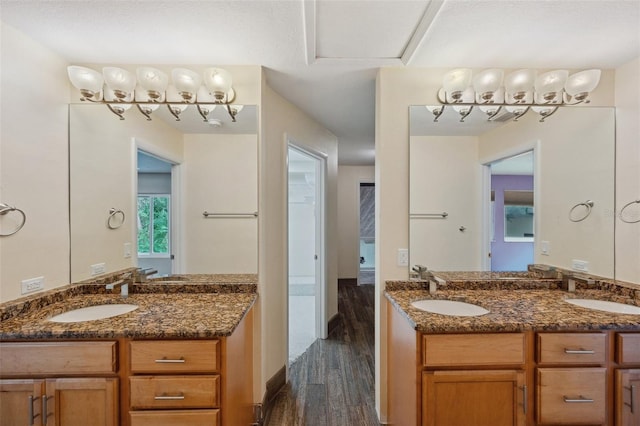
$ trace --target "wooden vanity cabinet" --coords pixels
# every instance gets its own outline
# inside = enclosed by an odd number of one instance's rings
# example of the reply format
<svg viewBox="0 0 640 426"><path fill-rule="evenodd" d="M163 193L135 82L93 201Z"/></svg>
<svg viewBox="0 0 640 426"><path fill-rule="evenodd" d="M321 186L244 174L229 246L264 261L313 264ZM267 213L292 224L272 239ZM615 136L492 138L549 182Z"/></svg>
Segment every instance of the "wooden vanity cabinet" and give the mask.
<svg viewBox="0 0 640 426"><path fill-rule="evenodd" d="M615 374L615 408L616 426L635 426L640 425L640 333L616 333L616 350L615 352L617 367Z"/></svg>
<svg viewBox="0 0 640 426"><path fill-rule="evenodd" d="M536 417L538 425L601 425L607 423L607 333L566 333L536 333Z"/></svg>
<svg viewBox="0 0 640 426"><path fill-rule="evenodd" d="M115 426L119 424L118 415L119 381L117 375L116 363L117 357L116 351L117 343L112 341L86 342L4 342L0 344L0 426L29 425L59 426L87 424L87 419L92 419L90 424L98 426Z"/></svg>
<svg viewBox="0 0 640 426"><path fill-rule="evenodd" d="M191 425L197 416L205 417L213 426L220 425L220 340L216 340L142 341L130 341L130 417L132 426L146 425L155 422L167 422L163 418L170 416L174 422ZM205 414L199 413L201 409L209 410ZM143 410L163 410L147 413ZM179 409L179 412L165 411Z"/></svg>

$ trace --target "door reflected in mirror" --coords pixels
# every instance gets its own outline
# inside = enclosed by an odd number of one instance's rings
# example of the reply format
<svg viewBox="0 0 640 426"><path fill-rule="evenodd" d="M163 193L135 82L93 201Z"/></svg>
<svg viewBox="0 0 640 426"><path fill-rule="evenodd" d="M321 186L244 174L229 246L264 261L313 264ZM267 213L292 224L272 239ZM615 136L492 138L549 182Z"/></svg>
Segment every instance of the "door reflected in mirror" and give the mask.
<svg viewBox="0 0 640 426"><path fill-rule="evenodd" d="M497 248L492 246L499 234L509 244L531 244L531 262L571 269L573 259L589 261L589 273L606 277L614 277L614 232L615 132L614 109L605 107L564 107L543 122L532 112L514 121L513 114L505 112L488 121L486 115L476 107L462 123L457 112L447 107L436 123L434 116L425 106L410 106L410 265L421 264L437 271L458 270L515 270L509 265L498 267L492 263ZM531 206L521 200L505 204L518 207L492 210L491 189L492 165L498 161L533 150L533 201ZM570 208L586 200L594 200L591 216L582 222L572 222L569 217ZM513 237L492 229L498 215L504 217L514 231ZM500 199L517 195L504 192L526 188L502 188ZM448 216L435 215L446 211Z"/></svg>
<svg viewBox="0 0 640 426"><path fill-rule="evenodd" d="M233 124L222 110L215 126L200 119L198 114L183 114L179 123L163 109L156 110L150 122L140 114L126 115L125 120L119 120L102 105L72 104L69 111L71 267L71 281L75 282L99 274L134 267L154 268L162 275L173 273L257 273L258 162L257 107L246 105ZM139 151L165 161L169 171L146 170L148 157L138 155ZM110 211L122 211L118 228L109 227Z"/></svg>

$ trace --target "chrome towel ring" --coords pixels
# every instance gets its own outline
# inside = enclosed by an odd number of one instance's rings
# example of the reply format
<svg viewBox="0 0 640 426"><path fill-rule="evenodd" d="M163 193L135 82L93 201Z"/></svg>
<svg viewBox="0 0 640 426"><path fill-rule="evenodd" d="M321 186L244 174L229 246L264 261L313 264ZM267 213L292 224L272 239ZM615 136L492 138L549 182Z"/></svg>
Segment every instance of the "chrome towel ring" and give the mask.
<svg viewBox="0 0 640 426"><path fill-rule="evenodd" d="M0 202L0 215L5 215L11 212L18 212L21 216L21 222L12 232L3 234L4 233L0 233L0 237L4 237L13 235L22 229L26 222L26 215L23 210L8 205Z"/></svg>
<svg viewBox="0 0 640 426"><path fill-rule="evenodd" d="M107 221L107 227L110 229L117 229L121 227L124 223L125 221L125 215L123 211L119 209L111 208L109 211L109 215ZM116 216L121 216L121 218L119 222L117 221ZM115 225L114 224L114 220L116 220Z"/></svg>
<svg viewBox="0 0 640 426"><path fill-rule="evenodd" d="M636 223L640 222L640 214L638 214L639 218L636 220L626 220L623 215L624 210L634 204L640 204L640 199L638 199L630 202L624 205L620 211L620 212L619 216L621 221L632 224L632 223Z"/></svg>
<svg viewBox="0 0 640 426"><path fill-rule="evenodd" d="M594 206L594 202L592 200L588 200L582 203L579 203L572 207L569 213L569 217L570 221L575 222L580 222L584 220L591 214L592 208ZM586 207L586 211L583 215L583 216L576 219L573 214L575 209L579 207L582 206Z"/></svg>

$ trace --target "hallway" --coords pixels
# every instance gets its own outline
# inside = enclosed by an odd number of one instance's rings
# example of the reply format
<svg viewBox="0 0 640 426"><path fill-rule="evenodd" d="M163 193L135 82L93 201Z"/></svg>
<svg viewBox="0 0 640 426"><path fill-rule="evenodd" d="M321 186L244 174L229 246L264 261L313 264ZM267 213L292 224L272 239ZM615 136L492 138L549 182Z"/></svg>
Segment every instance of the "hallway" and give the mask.
<svg viewBox="0 0 640 426"><path fill-rule="evenodd" d="M266 426L371 426L378 425L375 409L374 382L374 286L357 286L353 284L339 284L338 307L342 322L326 340L317 339L307 351L290 366L290 376L289 381L276 397L273 410L266 421Z"/></svg>

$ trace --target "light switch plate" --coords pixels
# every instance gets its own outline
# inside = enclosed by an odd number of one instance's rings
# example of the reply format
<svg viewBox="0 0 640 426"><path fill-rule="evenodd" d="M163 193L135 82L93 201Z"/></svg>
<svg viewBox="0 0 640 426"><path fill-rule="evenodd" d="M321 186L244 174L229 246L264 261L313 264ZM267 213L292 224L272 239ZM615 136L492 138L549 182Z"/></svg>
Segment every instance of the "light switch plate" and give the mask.
<svg viewBox="0 0 640 426"><path fill-rule="evenodd" d="M578 271L584 272L588 272L589 268L589 263L590 262L581 260L573 259L572 262L572 269Z"/></svg>
<svg viewBox="0 0 640 426"><path fill-rule="evenodd" d="M541 254L549 256L550 254L550 242L548 241L541 241L540 250L541 248Z"/></svg>
<svg viewBox="0 0 640 426"><path fill-rule="evenodd" d="M22 280L21 285L21 294L26 294L30 293L44 289L44 278L42 275L41 277L33 278L25 280Z"/></svg>
<svg viewBox="0 0 640 426"><path fill-rule="evenodd" d="M409 258L408 249L398 249L397 254L397 265L400 266L408 266L409 264Z"/></svg>
<svg viewBox="0 0 640 426"><path fill-rule="evenodd" d="M124 258L129 259L127 258L131 258L131 243L124 243L124 248L123 250Z"/></svg>
<svg viewBox="0 0 640 426"><path fill-rule="evenodd" d="M104 263L97 263L99 264L95 264L91 265L91 276L94 276L104 274L106 271L106 264Z"/></svg>

